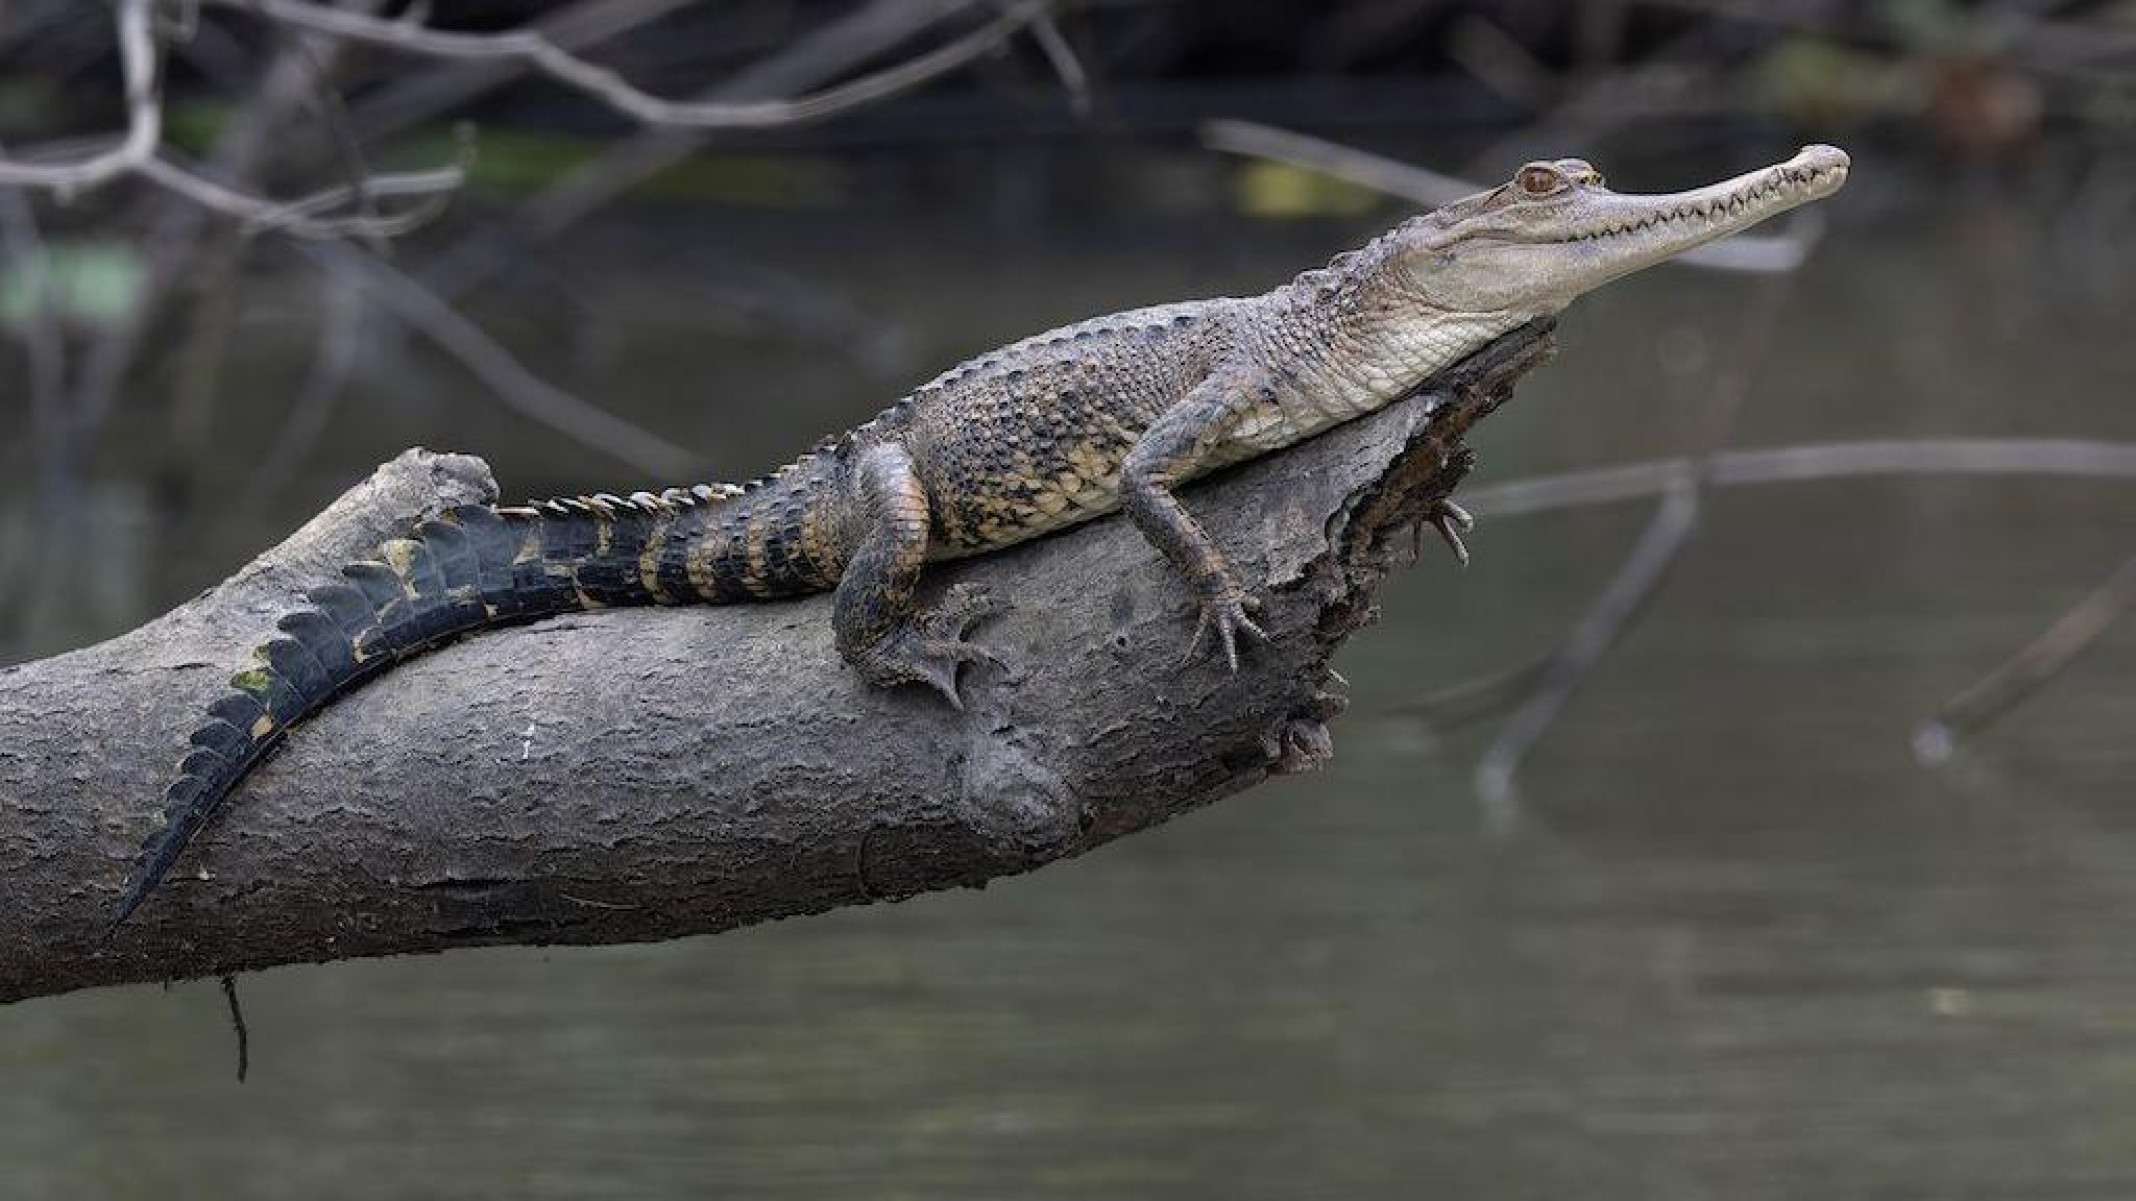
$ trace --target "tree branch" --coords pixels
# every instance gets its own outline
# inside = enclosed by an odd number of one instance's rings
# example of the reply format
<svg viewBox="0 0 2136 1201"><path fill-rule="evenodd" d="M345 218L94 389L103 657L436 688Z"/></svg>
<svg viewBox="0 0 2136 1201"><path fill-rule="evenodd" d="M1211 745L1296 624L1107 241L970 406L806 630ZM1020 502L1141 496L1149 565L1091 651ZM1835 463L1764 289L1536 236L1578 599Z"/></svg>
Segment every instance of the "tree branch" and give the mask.
<svg viewBox="0 0 2136 1201"><path fill-rule="evenodd" d="M2136 443L2078 439L1952 437L1847 441L1719 452L1704 461L1709 486L1732 486L1810 482L1842 478L2005 476L2114 480L2136 479ZM1699 470L1702 462L1687 457L1634 462L1479 486L1464 496L1464 506L1481 515L1508 516L1611 503L1665 492L1688 472Z"/></svg>
<svg viewBox="0 0 2136 1201"><path fill-rule="evenodd" d="M1327 663L1344 638L1371 618L1373 591L1415 522L1469 470L1461 439L1551 347L1546 325L1518 330L1445 376L1432 391L1198 486L1189 500L1247 577L1261 581L1270 636L1234 676L1209 661L1178 667L1191 607L1175 575L1126 522L1113 520L933 572L932 588L962 577L991 588L1007 607L978 634L1009 666L971 678L962 715L916 692L871 690L841 665L832 647L827 598L719 609L623 610L577 615L471 639L406 664L326 709L245 783L162 892L107 944L101 933L135 850L160 821L160 793L186 730L297 592L427 512L494 493L478 459L406 453L235 577L154 623L105 644L0 672L0 1002L112 983L217 975L264 966L496 943L607 943L670 938L988 880L1038 868L1327 756L1325 721L1345 704Z"/></svg>
<svg viewBox="0 0 2136 1201"><path fill-rule="evenodd" d="M239 221L243 234L278 231L303 239L360 238L394 238L410 233L439 215L450 196L464 184L471 160L471 143L464 147L458 162L430 170L371 174L288 201L276 201L217 181L164 157L152 157L136 165L134 173L204 208ZM315 216L323 212L386 197L413 197L417 201L393 213L357 212L344 216Z"/></svg>
<svg viewBox="0 0 2136 1201"><path fill-rule="evenodd" d="M647 125L713 129L762 129L814 121L911 90L997 49L1019 30L1046 15L1050 0L1023 0L974 32L893 66L811 95L787 99L733 102L670 100L645 93L611 70L575 56L535 28L491 33L453 32L327 8L300 0L207 0L217 6L246 9L288 26L413 54L445 59L516 61L603 102L616 111Z"/></svg>
<svg viewBox="0 0 2136 1201"><path fill-rule="evenodd" d="M114 19L122 64L128 123L126 132L113 148L85 159L53 163L15 162L0 160L0 186L29 186L53 189L64 197L95 187L134 170L154 155L162 139L162 112L158 87L158 52L152 28L151 0L119 0Z"/></svg>
<svg viewBox="0 0 2136 1201"><path fill-rule="evenodd" d="M1985 729L2039 691L2078 658L2136 601L2136 556L2123 561L2108 580L2012 658L1952 698L1917 726L1911 743L1918 762L1932 766L1947 762L1957 750L1959 740Z"/></svg>
<svg viewBox="0 0 2136 1201"><path fill-rule="evenodd" d="M462 238L422 274L434 291L449 302L460 298L529 253L534 244L548 240L706 145L713 130L654 126L640 129L536 192L500 222ZM976 0L874 0L861 9L826 25L704 92L698 99L705 103L741 103L815 87L855 69L975 5Z"/></svg>
<svg viewBox="0 0 2136 1201"><path fill-rule="evenodd" d="M273 201L221 183L170 160L162 144L163 118L159 79L159 54L154 36L151 0L119 0L115 15L128 115L127 130L111 148L84 158L47 162L0 159L0 187L34 187L49 190L64 199L127 176L144 179L210 210L239 219L251 230L280 229L301 237L329 237L367 233L386 237L404 233L434 215L444 195L459 189L465 179L466 153L458 164L430 171L384 174L287 202ZM334 219L317 216L354 196L414 196L425 201L389 218L373 214Z"/></svg>

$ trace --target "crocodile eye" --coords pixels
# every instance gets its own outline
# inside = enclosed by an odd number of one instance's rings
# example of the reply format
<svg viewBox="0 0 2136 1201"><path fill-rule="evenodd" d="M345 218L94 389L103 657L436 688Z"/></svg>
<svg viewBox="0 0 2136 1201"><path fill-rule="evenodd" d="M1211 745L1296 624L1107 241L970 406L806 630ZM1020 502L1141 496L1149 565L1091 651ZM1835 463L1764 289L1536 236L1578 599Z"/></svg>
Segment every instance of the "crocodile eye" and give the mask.
<svg viewBox="0 0 2136 1201"><path fill-rule="evenodd" d="M1531 164L1522 168L1516 177L1516 182L1525 195L1535 198L1548 197L1567 186L1564 176L1554 168L1544 164Z"/></svg>

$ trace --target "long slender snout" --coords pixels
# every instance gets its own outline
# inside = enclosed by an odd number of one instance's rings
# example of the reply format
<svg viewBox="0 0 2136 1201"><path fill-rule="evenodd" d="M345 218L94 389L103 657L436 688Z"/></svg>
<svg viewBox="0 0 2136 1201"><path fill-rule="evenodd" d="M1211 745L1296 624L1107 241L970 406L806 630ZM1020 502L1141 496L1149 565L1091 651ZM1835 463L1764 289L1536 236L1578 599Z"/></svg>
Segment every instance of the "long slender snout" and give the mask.
<svg viewBox="0 0 2136 1201"><path fill-rule="evenodd" d="M1505 185L1455 203L1402 227L1373 246L1396 251L1368 259L1375 264L1391 264L1402 291L1436 313L1539 315L1557 312L1594 288L1749 228L1774 215L1832 194L1845 184L1851 165L1846 153L1829 145L1810 145L1787 160L1701 188L1669 194L1622 194L1609 190L1592 164L1575 158L1528 162Z"/></svg>
<svg viewBox="0 0 2136 1201"><path fill-rule="evenodd" d="M1786 161L1695 190L1659 195L1619 194L1597 189L1585 192L1569 210L1555 240L1589 244L1598 257L1590 266L1598 271L1582 284L1588 287L1665 260L1697 246L1740 232L1774 215L1835 193L1846 181L1851 161L1845 152L1830 145L1810 145Z"/></svg>

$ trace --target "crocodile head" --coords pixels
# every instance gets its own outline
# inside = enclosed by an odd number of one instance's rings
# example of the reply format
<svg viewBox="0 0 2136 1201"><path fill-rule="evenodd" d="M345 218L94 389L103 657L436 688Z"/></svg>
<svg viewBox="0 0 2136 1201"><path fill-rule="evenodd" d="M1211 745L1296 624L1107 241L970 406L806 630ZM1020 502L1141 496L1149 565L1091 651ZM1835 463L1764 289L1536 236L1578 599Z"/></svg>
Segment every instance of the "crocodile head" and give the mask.
<svg viewBox="0 0 2136 1201"><path fill-rule="evenodd" d="M1394 262L1403 290L1438 311L1466 313L1515 313L1527 317L1555 313L1582 294L1612 280L1738 232L1776 214L1834 193L1848 177L1849 157L1835 146L1811 145L1786 161L1691 191L1654 195L1619 194L1604 187L1601 174L1578 158L1528 163L1508 183L1420 216L1397 231Z"/></svg>

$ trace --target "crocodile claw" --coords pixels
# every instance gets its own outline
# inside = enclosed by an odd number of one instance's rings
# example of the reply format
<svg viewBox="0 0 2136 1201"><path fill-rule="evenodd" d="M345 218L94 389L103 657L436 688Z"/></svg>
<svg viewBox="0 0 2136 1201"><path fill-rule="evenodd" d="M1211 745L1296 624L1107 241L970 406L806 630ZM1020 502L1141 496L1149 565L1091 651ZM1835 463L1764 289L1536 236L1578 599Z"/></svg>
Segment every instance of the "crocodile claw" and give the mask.
<svg viewBox="0 0 2136 1201"><path fill-rule="evenodd" d="M1433 502L1429 511L1412 528L1412 563L1421 561L1423 550L1423 530L1428 525L1436 531L1453 553L1459 565L1465 569L1470 561L1470 554L1461 536L1475 527L1475 518L1460 506L1447 499L1442 498Z"/></svg>
<svg viewBox="0 0 2136 1201"><path fill-rule="evenodd" d="M1464 509L1450 500L1442 498L1435 502L1427 518L1453 552L1460 566L1464 568L1469 565L1470 555L1460 534L1473 530L1475 523L1474 517Z"/></svg>
<svg viewBox="0 0 2136 1201"><path fill-rule="evenodd" d="M960 583L950 588L937 606L918 614L865 652L856 665L871 683L885 686L903 683L921 683L938 691L954 710L965 708L957 686L959 668L969 662L1004 667L1000 658L964 637L973 624L997 610L997 604L982 587Z"/></svg>
<svg viewBox="0 0 2136 1201"><path fill-rule="evenodd" d="M972 643L962 641L928 640L920 643L912 666L915 672L912 682L925 684L935 689L954 710L963 711L964 705L957 687L957 672L964 663L979 663L1001 667L1003 662L996 656Z"/></svg>
<svg viewBox="0 0 2136 1201"><path fill-rule="evenodd" d="M1262 608L1258 600L1232 588L1202 602L1198 620L1181 665L1185 666L1196 658L1205 636L1213 629L1230 671L1236 673L1239 663L1237 645L1241 635L1266 643L1268 635L1249 616Z"/></svg>

